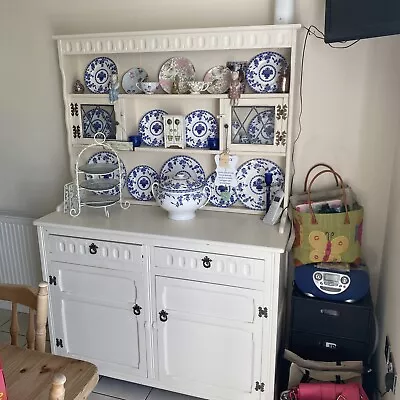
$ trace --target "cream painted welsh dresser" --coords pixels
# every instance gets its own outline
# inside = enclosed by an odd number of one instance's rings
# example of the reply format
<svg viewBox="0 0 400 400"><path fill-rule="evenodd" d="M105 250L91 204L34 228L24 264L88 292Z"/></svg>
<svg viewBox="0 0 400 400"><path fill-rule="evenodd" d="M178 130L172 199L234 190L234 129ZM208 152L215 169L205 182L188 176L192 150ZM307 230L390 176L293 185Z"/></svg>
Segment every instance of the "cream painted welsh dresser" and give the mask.
<svg viewBox="0 0 400 400"><path fill-rule="evenodd" d="M275 393L277 351L281 336L286 286L286 247L289 231L284 217L280 226L271 227L261 222L262 215L240 206L223 209L209 206L197 212L195 220L173 222L156 203L132 200L125 188L122 196L132 204L127 211L116 205L110 208L110 218L105 218L103 210L85 207L77 218L58 210L36 221L40 241L43 276L50 284L49 322L52 353L92 361L103 375L212 400L273 400ZM201 80L208 68L234 60L247 60L266 50L281 51L295 70L297 25L285 25L65 36L57 38L62 79L70 165L73 173L78 153L93 141L84 136L84 115L94 105L109 105L107 94L74 94L71 89L76 79L81 79L86 66L95 57L104 55L115 61L121 75L134 65L146 68L150 80L157 80L157 72L163 61L172 56L184 56L192 59ZM274 107L276 120L273 145L238 145L231 140L232 110L227 95L156 94L149 96L137 94L122 94L112 110L116 125L115 139L123 141L134 132L141 116L149 109L163 108L172 113L184 115L195 109L206 109L219 117L220 147L238 155L240 163L258 157L271 159L285 170L285 208L288 203L291 171L293 86L295 73L291 72L290 93L245 93L238 104L247 107ZM189 148L183 150L139 147L134 150L123 147L119 154L128 171L138 164L147 164L158 170L169 157L178 154L187 154L199 161L208 175L215 169L213 150Z"/></svg>

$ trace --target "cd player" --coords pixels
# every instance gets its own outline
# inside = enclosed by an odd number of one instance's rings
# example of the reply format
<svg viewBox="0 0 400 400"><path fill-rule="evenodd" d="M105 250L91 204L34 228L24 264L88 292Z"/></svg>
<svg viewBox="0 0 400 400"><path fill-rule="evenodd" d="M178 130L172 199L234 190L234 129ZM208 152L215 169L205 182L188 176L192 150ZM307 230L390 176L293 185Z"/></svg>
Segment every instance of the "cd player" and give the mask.
<svg viewBox="0 0 400 400"><path fill-rule="evenodd" d="M365 265L334 264L311 264L295 267L295 282L298 288L305 294L312 297L316 297L324 299L346 302L354 302L363 298L369 292L369 277L367 269Z"/></svg>

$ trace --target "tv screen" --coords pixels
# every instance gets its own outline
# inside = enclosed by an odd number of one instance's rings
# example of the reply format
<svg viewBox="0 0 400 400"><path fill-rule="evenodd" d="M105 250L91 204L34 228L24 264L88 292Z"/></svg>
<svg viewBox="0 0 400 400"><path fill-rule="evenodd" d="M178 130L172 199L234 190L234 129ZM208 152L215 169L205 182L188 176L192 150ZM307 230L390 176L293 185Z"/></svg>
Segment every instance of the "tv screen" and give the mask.
<svg viewBox="0 0 400 400"><path fill-rule="evenodd" d="M347 41L396 34L400 34L400 0L326 0L325 25L325 42L327 43Z"/></svg>

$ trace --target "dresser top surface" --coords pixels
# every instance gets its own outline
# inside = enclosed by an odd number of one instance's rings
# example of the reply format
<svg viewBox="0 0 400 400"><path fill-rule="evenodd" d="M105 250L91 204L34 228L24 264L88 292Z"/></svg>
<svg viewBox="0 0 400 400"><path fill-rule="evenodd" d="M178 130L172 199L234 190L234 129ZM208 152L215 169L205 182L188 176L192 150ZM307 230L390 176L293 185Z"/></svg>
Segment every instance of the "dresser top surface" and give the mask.
<svg viewBox="0 0 400 400"><path fill-rule="evenodd" d="M271 226L264 224L259 215L253 215L206 211L197 211L196 216L193 220L185 221L175 221L168 219L166 212L159 207L132 205L128 210L123 210L118 207L110 208L110 218L105 217L103 210L84 208L79 216L74 218L61 212L54 212L34 221L35 225L51 228L55 232L57 227L84 231L93 230L120 234L135 235L159 238L179 239L179 241L199 241L205 243L211 242L232 245L261 247L265 250L282 253L285 251L290 228L286 228L283 234L279 234L279 225Z"/></svg>

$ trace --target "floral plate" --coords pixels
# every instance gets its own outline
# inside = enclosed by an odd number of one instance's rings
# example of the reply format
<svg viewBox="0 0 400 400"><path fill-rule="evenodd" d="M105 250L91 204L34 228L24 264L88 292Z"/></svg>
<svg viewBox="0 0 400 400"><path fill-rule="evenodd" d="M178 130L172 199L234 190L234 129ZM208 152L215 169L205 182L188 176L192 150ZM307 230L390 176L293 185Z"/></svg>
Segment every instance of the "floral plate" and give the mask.
<svg viewBox="0 0 400 400"><path fill-rule="evenodd" d="M164 133L163 116L168 114L165 110L155 109L144 114L139 123L139 127L138 132L141 136L144 143L149 146L155 147L159 147L164 145Z"/></svg>
<svg viewBox="0 0 400 400"><path fill-rule="evenodd" d="M184 57L172 57L165 62L161 67L159 74L159 83L163 90L167 93L172 93L173 84L175 80L182 82L194 80L195 76L195 69L193 65L190 60ZM183 93L189 91L190 88L180 87L180 91Z"/></svg>
<svg viewBox="0 0 400 400"><path fill-rule="evenodd" d="M248 136L252 144L273 145L274 139L274 124L275 120L274 107L268 107L268 109L260 113L253 118L249 124L247 131Z"/></svg>
<svg viewBox="0 0 400 400"><path fill-rule="evenodd" d="M115 137L113 127L113 122L112 117L110 113L101 107L97 107L84 113L83 120L83 138L93 138L97 132L102 132L105 136L106 140L111 136Z"/></svg>
<svg viewBox="0 0 400 400"><path fill-rule="evenodd" d="M281 54L274 52L268 51L256 55L250 62L246 71L246 79L250 88L259 93L273 93L278 91L279 87L278 83L279 81L279 75L283 73L288 66L286 59Z"/></svg>
<svg viewBox="0 0 400 400"><path fill-rule="evenodd" d="M270 194L272 198L279 189L283 188L284 182L284 174L281 168L273 162L267 159L257 158L248 161L242 164L238 169L236 176L238 183L236 190L239 199L247 208L255 210L266 210L266 192L265 173L270 172L273 177Z"/></svg>
<svg viewBox="0 0 400 400"><path fill-rule="evenodd" d="M187 115L185 118L186 140L186 145L190 147L199 148L208 148L208 137L214 138L218 135L218 127L216 118L209 112L205 110L195 110Z"/></svg>
<svg viewBox="0 0 400 400"><path fill-rule="evenodd" d="M117 74L118 72L116 64L110 58L106 57L97 57L90 62L87 66L84 75L84 80L87 87L92 93L100 93L104 94L109 92L109 85L112 74Z"/></svg>
<svg viewBox="0 0 400 400"><path fill-rule="evenodd" d="M215 206L223 208L229 207L235 203L238 199L235 188L228 187L223 185L215 186L215 182L217 174L218 173L214 172L207 177L207 185L211 190L210 202ZM224 193L229 192L229 197L224 197Z"/></svg>
<svg viewBox="0 0 400 400"><path fill-rule="evenodd" d="M144 81L148 79L148 75L146 71L142 68L138 67L130 68L123 76L122 81L122 87L127 94L137 94L144 92L135 85L138 83Z"/></svg>
<svg viewBox="0 0 400 400"><path fill-rule="evenodd" d="M127 178L127 188L129 192L135 199L143 201L148 201L153 198L152 191L152 184L159 180L158 174L152 167L145 165L139 165L132 169Z"/></svg>
<svg viewBox="0 0 400 400"><path fill-rule="evenodd" d="M160 173L160 183L164 182L173 178L179 173L183 173L187 178L191 178L196 181L205 181L205 175L204 171L199 162L189 156L179 155L171 158L166 161L162 167Z"/></svg>
<svg viewBox="0 0 400 400"><path fill-rule="evenodd" d="M116 165L118 162L117 156L114 153L106 151L103 151L96 153L89 158L88 164L109 163ZM85 179L100 179L98 178L107 179L114 179L119 181L120 178L119 169L117 169L111 173L103 175L95 175L85 174ZM115 195L119 194L119 185L111 189L95 191L96 194L107 195ZM120 162L122 174L122 186L125 186L126 178L126 169L124 164L120 158Z"/></svg>
<svg viewBox="0 0 400 400"><path fill-rule="evenodd" d="M225 66L219 65L221 66L216 66L207 71L205 75L203 81L212 83L207 90L210 94L222 94L227 92L230 86L231 82L231 70Z"/></svg>

